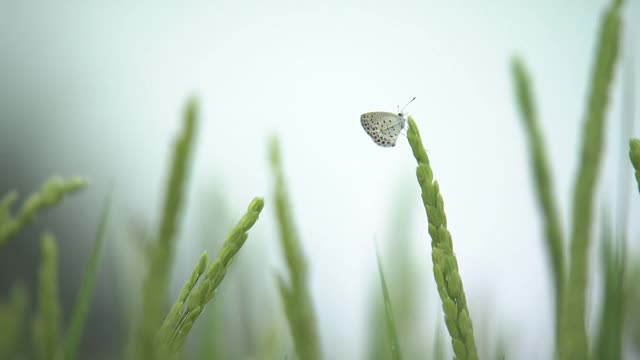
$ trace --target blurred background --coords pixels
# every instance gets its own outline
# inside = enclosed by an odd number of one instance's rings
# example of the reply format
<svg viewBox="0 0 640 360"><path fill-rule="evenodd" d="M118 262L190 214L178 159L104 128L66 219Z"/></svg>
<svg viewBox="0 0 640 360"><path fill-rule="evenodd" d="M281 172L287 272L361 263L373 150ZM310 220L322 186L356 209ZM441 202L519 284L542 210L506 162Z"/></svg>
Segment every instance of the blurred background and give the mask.
<svg viewBox="0 0 640 360"><path fill-rule="evenodd" d="M266 207L222 287L219 299L245 299L242 309L229 300L219 319L251 318L232 330L233 358L248 358L248 351L264 341L251 320L281 329L282 354L292 351L273 275L283 268L271 200L273 183L268 167L267 148L269 136L279 136L293 213L310 267L310 283L325 356L329 359L368 359L369 334L376 330L369 313L381 296L375 265L375 242L380 245L383 264L391 269L411 263L411 275L389 275L389 289L410 288L417 328L404 338L418 346L434 336L442 315L431 268L430 243L411 150L402 135L394 148L377 147L360 127L359 115L369 111L393 111L416 95L417 99L407 109L419 126L444 198L457 258L478 337L507 335L510 359L551 358L553 340L553 294L521 121L515 105L509 62L512 55L520 55L531 72L541 121L566 230L595 42L605 1L456 1L444 3L432 1L218 1L168 2L14 1L0 2L0 193L15 189L26 196L52 174L87 176L91 187L43 216L0 251L0 298L5 298L16 279L22 279L34 294L37 274L40 232L50 230L59 237L61 296L66 315L72 305L90 251L102 204L109 188L114 188L114 203L108 243L82 347L84 358L117 358L139 300L139 283L144 268L138 256L142 240L158 223L173 140L179 129L184 103L193 94L200 102L200 121L189 181L189 191L180 230L171 297L175 295L204 249L213 253L254 196L265 196ZM640 70L639 38L640 2L629 0L625 7L623 45L608 118L605 160L599 183L597 212L620 209L620 193L629 194L629 252L638 252L640 205L626 155L629 124L623 120L623 102L638 103L640 92L631 90ZM599 299L594 295L587 305L594 310ZM588 293L597 294L597 276Z"/></svg>

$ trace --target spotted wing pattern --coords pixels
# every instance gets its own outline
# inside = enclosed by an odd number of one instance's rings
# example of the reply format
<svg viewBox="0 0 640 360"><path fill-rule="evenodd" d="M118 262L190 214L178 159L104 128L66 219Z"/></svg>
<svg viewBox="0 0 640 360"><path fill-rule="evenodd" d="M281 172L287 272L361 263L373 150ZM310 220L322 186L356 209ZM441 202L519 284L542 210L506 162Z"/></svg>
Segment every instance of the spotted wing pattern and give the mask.
<svg viewBox="0 0 640 360"><path fill-rule="evenodd" d="M384 147L391 147L395 146L398 137L405 124L405 118L395 113L383 112L370 112L361 115L361 125L367 133L373 140L377 144Z"/></svg>

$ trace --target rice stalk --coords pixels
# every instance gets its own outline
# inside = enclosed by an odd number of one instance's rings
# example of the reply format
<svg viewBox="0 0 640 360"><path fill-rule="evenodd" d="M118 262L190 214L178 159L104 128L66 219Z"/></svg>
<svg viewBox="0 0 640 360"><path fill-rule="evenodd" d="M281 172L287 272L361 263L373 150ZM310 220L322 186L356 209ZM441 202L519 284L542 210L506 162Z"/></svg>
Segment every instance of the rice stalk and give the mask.
<svg viewBox="0 0 640 360"><path fill-rule="evenodd" d="M433 174L427 154L422 142L419 131L413 118L409 117L408 121L409 125L407 136L415 158L418 164L416 171L417 178L422 191L421 196L428 219L428 230L431 237L433 268L435 278L445 317L445 323L450 335L453 349L456 359L478 359L472 323L467 306L462 280L459 273L457 260L453 250L453 245L451 235L448 231L443 199L440 193L438 182L434 180Z"/></svg>
<svg viewBox="0 0 640 360"><path fill-rule="evenodd" d="M519 59L512 59L512 71L518 103L528 142L531 166L536 189L538 204L544 218L545 242L547 254L552 270L555 293L555 310L556 326L555 330L556 346L559 342L560 328L559 329L563 303L562 297L565 274L564 247L564 240L560 217L555 199L553 182L544 140L538 121L530 78L524 65Z"/></svg>
<svg viewBox="0 0 640 360"><path fill-rule="evenodd" d="M162 324L167 305L169 278L174 258L174 251L180 216L183 204L189 163L195 137L197 117L197 102L193 99L186 104L184 115L182 131L176 139L163 208L162 217L155 244L151 251L150 261L143 285L141 317L136 341L133 345L136 359L152 359L156 358L155 335Z"/></svg>
<svg viewBox="0 0 640 360"><path fill-rule="evenodd" d="M38 323L39 327L38 334L40 337L38 342L41 346L39 354L39 358L45 360L50 360L59 359L60 351L61 308L59 301L58 266L57 246L53 234L45 233L42 240L41 249L42 261L39 276L38 313Z"/></svg>
<svg viewBox="0 0 640 360"><path fill-rule="evenodd" d="M588 252L590 247L594 191L599 171L605 128L605 119L610 87L613 79L618 50L620 27L620 9L623 1L617 0L610 5L603 18L597 49L597 57L593 74L587 112L583 130L582 146L579 167L575 182L572 211L572 222L570 248L570 262L564 297L564 305L562 313L559 352L560 359L582 360L587 358L589 349L585 323L586 292L588 268Z"/></svg>
<svg viewBox="0 0 640 360"><path fill-rule="evenodd" d="M12 288L8 301L5 303L0 303L0 331L0 359L13 359L18 357L17 354L23 342L29 308L29 302L26 290L23 284L19 283Z"/></svg>
<svg viewBox="0 0 640 360"><path fill-rule="evenodd" d="M278 284L290 330L298 357L307 360L318 360L322 358L319 338L317 334L315 314L308 288L307 280L308 274L307 266L301 243L299 239L294 226L284 178L278 140L273 138L270 145L270 161L275 184L274 197L277 223L280 234L280 241L288 269L289 280L288 281L281 275L277 276Z"/></svg>
<svg viewBox="0 0 640 360"><path fill-rule="evenodd" d="M610 221L605 221L602 231L601 238L601 249L600 253L604 280L604 286L602 290L602 300L594 350L592 355L592 359L604 360L622 358L623 332L625 314L625 260L623 247L617 246L614 233Z"/></svg>
<svg viewBox="0 0 640 360"><path fill-rule="evenodd" d="M37 214L48 208L55 206L63 200L66 196L76 192L86 187L87 183L85 179L76 177L65 180L57 176L51 178L44 183L39 191L34 193L29 196L15 216L11 214L11 209L18 197L17 192L12 191L4 195L0 201L0 248L5 244L8 239L16 234L21 229L33 221Z"/></svg>
<svg viewBox="0 0 640 360"><path fill-rule="evenodd" d="M246 213L228 235L216 259L207 266L208 256L205 252L194 269L191 278L187 281L156 335L156 346L162 355L172 357L178 354L184 344L186 337L205 307L213 298L218 287L224 278L235 256L244 244L248 236L248 232L257 220L264 206L263 198L254 198L250 204Z"/></svg>

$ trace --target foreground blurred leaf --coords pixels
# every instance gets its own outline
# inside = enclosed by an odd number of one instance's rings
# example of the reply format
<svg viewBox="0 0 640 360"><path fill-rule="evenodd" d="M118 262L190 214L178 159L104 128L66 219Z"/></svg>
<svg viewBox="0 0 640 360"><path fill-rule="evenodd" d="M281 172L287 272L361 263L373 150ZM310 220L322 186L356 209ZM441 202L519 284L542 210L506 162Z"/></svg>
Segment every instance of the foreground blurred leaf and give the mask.
<svg viewBox="0 0 640 360"><path fill-rule="evenodd" d="M28 305L28 299L25 288L21 283L12 288L8 302L4 303L0 303L0 359L11 359L15 358L25 335L25 330L27 323Z"/></svg>
<svg viewBox="0 0 640 360"><path fill-rule="evenodd" d="M61 202L65 196L81 190L87 185L87 180L80 178L72 178L65 180L59 177L52 177L44 183L39 191L30 195L21 208L14 217L11 214L11 209L18 197L17 192L10 192L4 195L0 201L0 247L5 244L7 240L32 221L38 213Z"/></svg>
<svg viewBox="0 0 640 360"><path fill-rule="evenodd" d="M181 212L184 201L186 182L196 130L197 116L197 102L192 98L186 105L184 112L183 127L175 142L175 146L166 190L160 227L157 234L156 242L151 252L149 268L143 285L141 317L136 339L133 345L134 359L154 359L158 356L154 338L157 331L161 326L168 302L169 277L173 264L176 239Z"/></svg>
<svg viewBox="0 0 640 360"><path fill-rule="evenodd" d="M59 358L61 354L60 349L61 310L59 301L58 268L57 246L55 239L51 234L47 233L43 235L42 244L42 260L39 277L38 312L38 317L36 321L36 344L41 345L38 349L38 354L40 359L54 360Z"/></svg>
<svg viewBox="0 0 640 360"><path fill-rule="evenodd" d="M530 160L539 206L543 215L545 232L545 242L548 258L551 265L555 291L555 327L556 347L559 342L560 324L563 302L562 298L565 275L564 246L564 239L558 207L555 200L553 179L547 155L545 142L538 121L531 81L524 65L519 59L513 59L512 64L512 70L517 98L528 141Z"/></svg>
<svg viewBox="0 0 640 360"><path fill-rule="evenodd" d="M624 283L625 275L625 268L624 253L619 243L615 242L615 237L610 223L607 219L603 227L601 238L601 257L604 280L604 286L602 292L602 304L600 310L600 316L593 358L602 360L622 358L623 331L625 315L625 305L624 301L625 293L625 287Z"/></svg>
<svg viewBox="0 0 640 360"><path fill-rule="evenodd" d="M288 281L282 276L278 276L279 289L283 302L285 311L297 353L300 359L311 360L317 360L322 358L320 341L316 327L315 312L308 289L307 279L308 275L307 265L302 246L295 229L291 212L291 206L287 198L287 193L281 161L281 156L278 139L272 138L270 146L270 161L275 184L274 197L278 228L280 233L281 246L285 257L288 269Z"/></svg>
<svg viewBox="0 0 640 360"><path fill-rule="evenodd" d="M587 359L589 347L585 324L586 291L589 268L588 255L590 248L594 191L599 172L605 131L605 118L610 88L613 81L618 52L621 19L620 12L622 1L616 0L611 2L602 20L598 42L596 60L592 75L590 95L583 130L580 161L573 191L572 218L569 270L564 297L564 304L562 313L560 339L558 356L562 359Z"/></svg>

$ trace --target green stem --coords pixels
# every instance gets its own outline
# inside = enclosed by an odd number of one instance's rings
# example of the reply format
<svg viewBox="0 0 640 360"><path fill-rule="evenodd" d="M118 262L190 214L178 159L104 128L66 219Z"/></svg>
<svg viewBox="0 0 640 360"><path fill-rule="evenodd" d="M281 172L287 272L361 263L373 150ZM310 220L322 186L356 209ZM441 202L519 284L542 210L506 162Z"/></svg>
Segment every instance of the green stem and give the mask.
<svg viewBox="0 0 640 360"><path fill-rule="evenodd" d="M289 272L289 283L280 275L277 280L285 311L296 350L300 359L311 360L317 360L322 358L319 339L316 327L315 313L307 285L307 266L301 243L295 230L288 201L280 157L279 145L277 139L272 139L270 150L271 165L275 182L275 192L274 197L278 226L280 233L281 246L285 256Z"/></svg>
<svg viewBox="0 0 640 360"><path fill-rule="evenodd" d="M155 344L155 334L162 324L162 320L166 310L170 272L172 267L180 214L184 200L186 181L197 120L197 104L195 100L190 100L187 105L185 111L183 129L176 141L168 183L166 191L160 228L157 236L157 240L151 252L149 268L143 286L142 311L135 350L135 359L154 359L158 356Z"/></svg>
<svg viewBox="0 0 640 360"><path fill-rule="evenodd" d="M62 201L66 196L76 192L86 187L87 181L81 178L72 178L65 180L59 177L52 177L44 183L39 191L30 195L14 218L11 214L11 208L19 196L15 191L7 193L0 201L0 247L2 247L10 237L14 236L18 231L33 221L37 214L48 208L56 205Z"/></svg>
<svg viewBox="0 0 640 360"><path fill-rule="evenodd" d="M61 311L59 300L58 272L57 267L58 262L57 249L55 238L50 233L45 233L42 240L42 263L40 273L40 277L39 310L41 330L39 334L41 338L39 343L42 345L41 354L41 359L53 360L57 359L59 354L59 350Z"/></svg>
<svg viewBox="0 0 640 360"><path fill-rule="evenodd" d="M467 306L462 280L459 273L457 260L453 250L453 244L447 225L443 199L440 193L438 182L434 180L433 174L428 157L421 140L419 131L413 119L409 116L408 140L418 164L416 175L422 191L421 195L428 219L428 228L431 239L433 267L434 275L445 315L445 323L452 340L452 346L456 359L462 360L467 359L474 360L478 358L472 323Z"/></svg>
<svg viewBox="0 0 640 360"><path fill-rule="evenodd" d="M552 266L555 292L556 347L559 343L560 329L560 321L563 303L562 297L565 274L565 266L563 246L564 242L560 218L554 195L552 177L547 155L545 151L546 147L538 121L531 87L531 83L524 64L518 59L513 59L512 64L512 70L518 102L529 146L530 161L534 178L539 206L542 212L545 224L546 246L549 261Z"/></svg>
<svg viewBox="0 0 640 360"><path fill-rule="evenodd" d="M598 44L598 53L593 75L586 120L584 126L580 164L574 188L570 253L571 258L565 291L561 338L559 353L560 359L582 360L588 358L588 342L585 324L586 291L588 268L588 251L590 247L594 191L601 159L605 126L605 114L607 106L610 86L613 81L614 72L618 51L620 24L621 20L619 12L622 1L616 1L611 4L604 17Z"/></svg>

